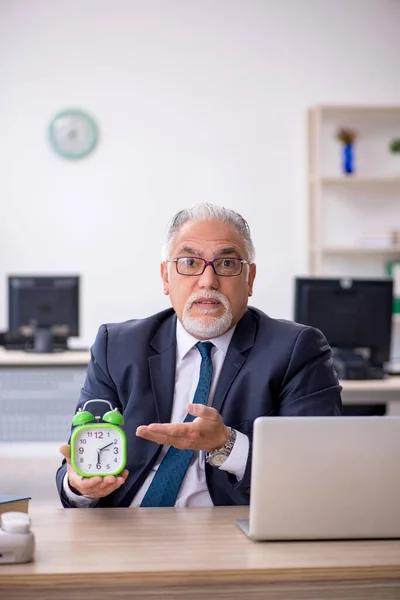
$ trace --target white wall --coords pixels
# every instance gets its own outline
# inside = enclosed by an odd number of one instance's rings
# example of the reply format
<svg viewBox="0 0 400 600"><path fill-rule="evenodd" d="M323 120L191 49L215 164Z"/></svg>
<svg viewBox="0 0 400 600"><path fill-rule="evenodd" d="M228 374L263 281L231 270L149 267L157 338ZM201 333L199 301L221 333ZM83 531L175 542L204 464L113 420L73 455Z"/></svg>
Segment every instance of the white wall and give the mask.
<svg viewBox="0 0 400 600"><path fill-rule="evenodd" d="M256 246L259 272L253 303L276 317L291 317L293 275L306 272L306 108L316 103L400 103L400 2L393 0L113 0L1 0L0 9L0 299L6 299L4 280L7 273L81 273L83 277L82 342L90 344L100 322L143 316L168 306L158 277L160 249L168 220L177 209L208 200L237 209L249 220ZM75 105L88 110L97 118L101 128L101 144L91 157L76 163L59 159L48 147L46 129L55 112ZM0 307L0 328L6 325L6 304Z"/></svg>

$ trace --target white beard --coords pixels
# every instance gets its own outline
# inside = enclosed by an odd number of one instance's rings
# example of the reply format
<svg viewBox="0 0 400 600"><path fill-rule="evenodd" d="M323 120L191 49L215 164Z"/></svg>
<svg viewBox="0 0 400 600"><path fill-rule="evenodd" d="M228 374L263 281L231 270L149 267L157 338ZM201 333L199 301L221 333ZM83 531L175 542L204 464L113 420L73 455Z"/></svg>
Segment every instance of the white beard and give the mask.
<svg viewBox="0 0 400 600"><path fill-rule="evenodd" d="M219 336L225 333L230 328L233 318L231 308L229 303L225 296L214 290L210 290L206 292L202 291L196 292L190 296L184 308L182 319L182 323L185 330L196 338L211 339ZM211 299L215 299L219 301L225 309L223 315L219 317L213 317L210 313L209 317L205 312L204 317L192 317L191 312L192 305L198 298Z"/></svg>

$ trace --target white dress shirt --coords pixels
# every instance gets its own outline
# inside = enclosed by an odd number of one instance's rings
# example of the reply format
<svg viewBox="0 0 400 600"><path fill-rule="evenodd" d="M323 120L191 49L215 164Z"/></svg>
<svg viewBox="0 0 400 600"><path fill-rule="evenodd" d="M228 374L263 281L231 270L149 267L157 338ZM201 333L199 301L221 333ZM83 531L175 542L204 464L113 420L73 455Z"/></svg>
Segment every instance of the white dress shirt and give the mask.
<svg viewBox="0 0 400 600"><path fill-rule="evenodd" d="M199 340L190 335L177 319L176 339L177 343L175 381L174 397L171 418L171 422L183 422L187 413L186 404L192 402L196 390L200 372L201 356L195 345ZM184 478L175 503L175 507L188 506L213 506L207 486L205 474L205 451L194 451L193 457ZM233 474L240 480L244 475L249 449L249 440L244 434L237 432L236 441L229 456L220 468ZM212 349L213 376L208 401L208 406L212 404L216 388L229 345L235 328L233 328L221 336L210 340L215 345ZM143 484L133 499L131 504L132 508L139 506L160 464L169 448L169 445L164 445L158 458ZM67 473L64 479L64 491L70 502L79 507L88 507L95 506L99 501L86 496L80 496L72 492L68 484L68 478Z"/></svg>

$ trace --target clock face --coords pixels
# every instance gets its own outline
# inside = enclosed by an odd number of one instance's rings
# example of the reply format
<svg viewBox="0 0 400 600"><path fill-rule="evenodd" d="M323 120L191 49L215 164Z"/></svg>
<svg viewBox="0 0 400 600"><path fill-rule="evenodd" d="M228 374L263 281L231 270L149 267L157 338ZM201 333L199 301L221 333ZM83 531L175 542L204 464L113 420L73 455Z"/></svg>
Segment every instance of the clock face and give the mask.
<svg viewBox="0 0 400 600"><path fill-rule="evenodd" d="M75 471L79 474L85 477L97 476L116 475L122 471L126 462L126 439L125 434L121 428L110 424L100 424L87 425L81 426L74 430L71 438L71 463Z"/></svg>
<svg viewBox="0 0 400 600"><path fill-rule="evenodd" d="M98 139L98 129L94 120L88 115L82 111L70 109L59 113L52 121L49 128L49 135L50 141L55 151L61 156L65 158L74 159L82 158L90 153L96 146Z"/></svg>

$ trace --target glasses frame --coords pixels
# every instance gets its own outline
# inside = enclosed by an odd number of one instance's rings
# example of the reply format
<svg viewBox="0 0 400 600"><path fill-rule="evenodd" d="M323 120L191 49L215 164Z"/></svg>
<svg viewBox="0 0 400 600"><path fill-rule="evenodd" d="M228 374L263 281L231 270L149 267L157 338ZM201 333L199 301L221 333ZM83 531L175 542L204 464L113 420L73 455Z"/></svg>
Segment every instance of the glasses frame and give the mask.
<svg viewBox="0 0 400 600"><path fill-rule="evenodd" d="M214 272L217 277L235 277L241 275L243 268L243 264L251 265L251 263L243 259L240 259L236 257L218 257L211 261L207 261L201 257L193 256L181 256L167 261L165 262L175 263L176 267L176 272L180 275L187 277L197 277L202 276L207 266L211 266ZM239 273L232 275L224 275L217 273L215 267L214 263L219 260L223 260L224 259L232 259L236 261L240 261L240 269ZM181 259L195 259L203 261L204 265L203 269L201 272L194 274L183 274L178 271L178 261Z"/></svg>

